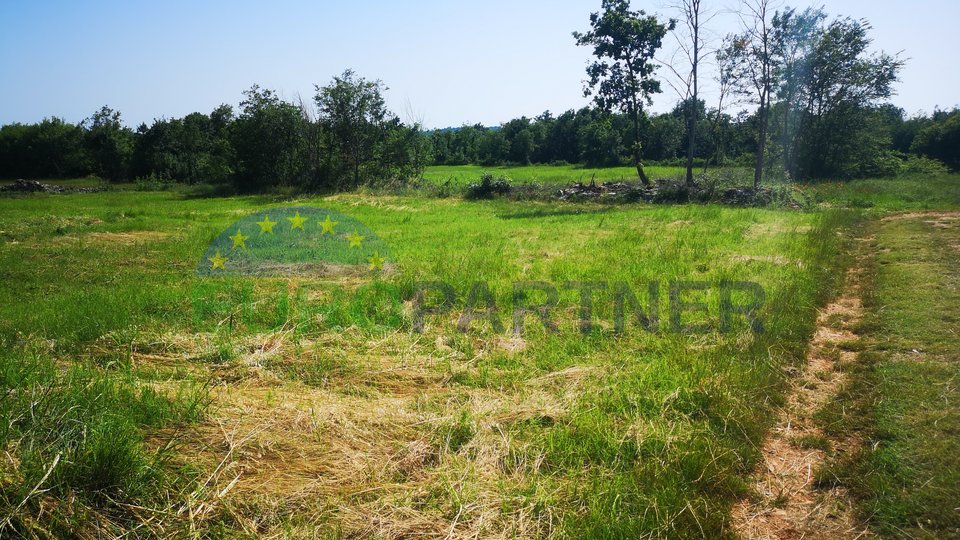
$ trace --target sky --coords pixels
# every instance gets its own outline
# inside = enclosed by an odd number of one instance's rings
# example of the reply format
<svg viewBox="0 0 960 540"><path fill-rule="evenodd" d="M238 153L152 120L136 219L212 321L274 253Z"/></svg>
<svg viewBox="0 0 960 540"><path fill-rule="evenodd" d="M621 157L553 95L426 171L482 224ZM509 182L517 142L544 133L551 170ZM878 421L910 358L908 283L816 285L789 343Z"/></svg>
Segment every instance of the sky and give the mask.
<svg viewBox="0 0 960 540"><path fill-rule="evenodd" d="M587 29L589 13L600 9L600 0L370 1L165 1L161 2L1 0L0 11L0 124L37 121L53 115L77 123L105 104L121 112L124 124L132 126L158 118L180 117L195 111L208 113L221 103L239 105L244 90L255 84L277 90L284 99L311 102L315 84L324 85L348 67L367 79L380 79L388 86L387 105L405 121L419 121L429 129L478 123L496 125L521 115L535 116L548 109L556 113L588 104L581 91L590 49L576 46L570 32ZM831 0L821 3L828 13L869 19L875 48L908 58L892 101L910 114L960 105L957 23L960 18L960 3L955 0L897 1ZM738 29L737 0L704 0L704 7L717 14L708 24L713 41ZM670 18L669 0L632 0L632 7ZM669 110L679 97L666 83L651 109L658 112ZM670 38L660 56L665 60L673 56L674 45ZM711 105L711 74L706 73L704 96ZM794 0L787 5L806 7L807 3ZM666 68L657 73L666 79Z"/></svg>

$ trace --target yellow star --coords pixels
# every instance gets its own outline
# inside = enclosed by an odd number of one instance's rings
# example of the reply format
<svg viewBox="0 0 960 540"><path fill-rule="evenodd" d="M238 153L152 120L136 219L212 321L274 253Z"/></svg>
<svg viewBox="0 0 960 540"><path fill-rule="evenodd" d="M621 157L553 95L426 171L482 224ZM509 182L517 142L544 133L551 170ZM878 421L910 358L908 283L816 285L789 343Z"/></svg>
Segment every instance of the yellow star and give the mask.
<svg viewBox="0 0 960 540"><path fill-rule="evenodd" d="M291 221L291 230L299 229L301 230L305 230L303 224L306 220L306 218L301 217L298 211L297 211L294 217L285 218Z"/></svg>
<svg viewBox="0 0 960 540"><path fill-rule="evenodd" d="M211 270L216 270L214 269L220 268L221 270L225 270L224 263L230 259L222 257L218 249L214 257L208 258L208 260L212 262Z"/></svg>
<svg viewBox="0 0 960 540"><path fill-rule="evenodd" d="M260 227L260 234L267 233L273 234L273 227L278 222L273 222L269 220L269 216L267 214L262 222L256 222Z"/></svg>
<svg viewBox="0 0 960 540"><path fill-rule="evenodd" d="M239 227L235 236L228 237L233 241L233 249L240 248L246 249L245 240L249 238L249 236L243 236Z"/></svg>
<svg viewBox="0 0 960 540"><path fill-rule="evenodd" d="M371 258L367 260L370 264L370 270L384 269L383 268L384 259L380 257L378 252L375 252Z"/></svg>
<svg viewBox="0 0 960 540"><path fill-rule="evenodd" d="M359 235L357 230L355 230L352 235L345 236L349 243L349 247L353 248L354 247L360 247L364 238L364 236Z"/></svg>
<svg viewBox="0 0 960 540"><path fill-rule="evenodd" d="M325 221L320 222L322 229L321 235L328 233L335 233L334 228L339 222L332 221L329 215L327 215Z"/></svg>

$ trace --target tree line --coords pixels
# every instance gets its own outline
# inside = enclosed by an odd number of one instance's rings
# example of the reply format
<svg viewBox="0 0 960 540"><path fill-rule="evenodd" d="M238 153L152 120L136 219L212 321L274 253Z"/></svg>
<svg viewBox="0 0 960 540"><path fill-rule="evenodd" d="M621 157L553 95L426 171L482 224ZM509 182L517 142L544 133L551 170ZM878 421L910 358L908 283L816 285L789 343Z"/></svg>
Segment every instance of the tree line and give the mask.
<svg viewBox="0 0 960 540"><path fill-rule="evenodd" d="M765 172L776 166L782 175L794 179L843 178L890 174L914 164L893 146L893 134L908 132L906 125L924 124L924 119L910 119L887 103L904 62L899 56L872 52L869 22L847 17L829 18L822 8L773 10L771 0L741 0L739 14L741 31L727 35L713 50L719 96L711 117L699 99L702 66L710 50L704 31L715 13L705 12L700 0L680 0L671 8L679 17L663 20L642 11L631 10L629 0L602 0L602 11L591 14L589 31L572 33L578 45L591 47L596 60L587 67L584 96L591 96L600 111L625 115L632 125L629 154L642 182L648 183L641 160L645 156L641 126L653 95L661 92L661 78L656 77L658 54L666 35L674 36L682 53L679 61L667 63L673 76L664 79L680 94L685 127L683 140L686 166L686 186L692 186L694 161L704 145L723 150L721 131L724 110L734 102L754 104L755 110L745 118L741 115L734 130L748 132L738 140L751 141L755 188L760 186ZM934 150L925 140L939 128L940 138L949 138L945 124L909 144L909 150L950 163L955 159ZM703 136L698 128L704 119L712 128Z"/></svg>
<svg viewBox="0 0 960 540"><path fill-rule="evenodd" d="M317 86L312 105L283 100L274 91L254 86L245 92L238 110L223 104L208 114L193 113L181 118L157 119L150 125L142 124L134 130L123 125L120 113L106 106L76 125L54 117L35 124L13 124L0 127L0 178L64 178L93 175L112 181L138 178L187 183L230 183L241 191L260 191L283 185L315 190L346 190L365 184L400 182L420 175L428 159L428 142L419 124L406 125L385 106L383 82L362 78L349 69L325 86Z"/></svg>
<svg viewBox="0 0 960 540"><path fill-rule="evenodd" d="M741 30L711 45L703 37L711 16L701 11L700 0L682 0L675 7L680 22L630 10L629 0L602 0L602 11L589 15L590 30L572 34L577 44L591 48L596 60L588 66L583 95L593 98L591 107L511 120L495 127L473 125L429 131L416 123L404 123L385 106L385 85L348 70L324 86L317 85L311 102L291 102L257 85L246 91L238 109L224 104L210 112L162 119L130 129L123 124L119 112L105 106L79 124L52 117L36 123L0 126L0 178L61 178L96 175L108 180L144 178L170 182L231 184L240 191L258 191L286 185L311 190L343 190L377 183L402 183L419 177L425 165L577 164L592 166L634 165L644 182L643 160L686 165L686 184L694 182L694 169L735 164L753 168L756 186L767 172L799 180L892 175L913 168L937 168L936 160L955 170L960 168L960 109L913 117L887 102L904 62L896 56L871 52L870 24L863 20L829 16L820 8L770 10L769 0L743 0ZM677 92L679 100L672 110L658 115L646 110L664 80ZM708 58L715 67L716 101L703 100L701 66ZM667 35L676 38L685 54L676 62L662 62L657 57ZM670 68L666 78L657 75L661 63ZM749 105L750 111L731 112L739 105Z"/></svg>
<svg viewBox="0 0 960 540"><path fill-rule="evenodd" d="M625 165L633 158L629 150L635 146L636 134L631 119L625 114L608 114L597 108L585 107L578 110L568 110L556 116L547 111L533 118L521 117L491 128L480 125L466 125L459 128L432 131L428 135L434 163L440 165L480 164L485 165L566 163L599 167ZM680 103L670 113L641 116L639 136L645 159L663 163L677 163L684 155L683 141L686 135L685 105ZM743 120L722 113L714 127L711 114L702 114L695 128L705 139L711 131L710 142L697 148L696 159L726 165L752 150L753 142L739 125ZM705 108L701 100L697 107Z"/></svg>
<svg viewBox="0 0 960 540"><path fill-rule="evenodd" d="M548 111L532 118L521 117L492 128L477 124L428 132L431 163L439 165L474 165L579 164L592 167L632 165L633 130L630 120L623 114L604 115L594 108L583 108L554 115ZM882 104L860 111L868 120L863 125L870 130L860 134L876 142L875 146L853 147L837 153L817 175L796 171L794 178L804 180L895 175L918 156L937 160L955 170L960 170L960 109L936 110L931 114L907 115L903 109L890 104ZM758 117L755 112L733 115L707 107L702 99L695 106L700 111L694 128L698 142L693 153L695 170L716 166L754 166ZM686 122L688 106L681 101L670 112L642 116L640 139L644 159L658 164L686 165L689 128ZM771 106L771 147L767 147L767 166L779 172L784 169L781 147L777 140L782 136L783 105ZM793 166L805 165L809 161L799 158ZM816 141L813 129L806 136Z"/></svg>

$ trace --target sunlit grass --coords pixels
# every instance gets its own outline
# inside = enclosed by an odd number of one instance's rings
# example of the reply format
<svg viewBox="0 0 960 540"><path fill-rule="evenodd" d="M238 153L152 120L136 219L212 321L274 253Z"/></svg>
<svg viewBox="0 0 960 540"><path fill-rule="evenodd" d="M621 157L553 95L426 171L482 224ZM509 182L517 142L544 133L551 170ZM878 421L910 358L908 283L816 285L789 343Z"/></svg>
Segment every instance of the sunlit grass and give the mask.
<svg viewBox="0 0 960 540"><path fill-rule="evenodd" d="M704 205L600 205L351 194L284 201L259 197L190 200L177 193L106 192L93 194L0 198L0 340L8 351L42 349L54 366L82 367L85 380L115 380L129 400L109 402L124 411L120 436L131 451L112 496L122 501L175 507L209 502L195 517L199 529L251 533L247 520L263 515L255 534L309 530L315 526L357 535L401 536L415 532L521 536L698 536L723 532L730 501L746 492L741 478L750 470L785 379L784 367L801 363L816 315L844 264L844 233L857 214L849 211L806 212ZM312 206L334 210L362 222L390 247L392 270L382 274L282 278L196 276L195 271L210 243L240 219L257 212L287 206ZM718 333L717 289L705 293L708 315L684 314L684 323L708 322L708 332L691 335L669 332L667 288L676 280L757 282L765 288L764 333L755 335L742 320L731 333ZM546 281L558 287L559 305L551 312L561 331L550 334L531 314L522 337L495 331L479 316L465 334L456 325L471 287L478 281L488 285L507 330L511 327L514 281ZM579 293L565 282L627 282L642 300L650 280L661 284L661 332L650 333L630 318L624 333L614 333L611 290L596 293L592 333L578 331ZM141 471L171 436L171 425L200 423L160 470L196 470L162 493L132 489L155 481ZM458 302L448 314L427 316L423 334L413 332L411 303L417 282L441 280L452 285ZM83 477L58 476L53 494L79 492L96 512L103 509ZM43 433L27 425L1 442L9 453ZM206 411L187 390L210 381L212 407ZM114 422L96 407L84 423ZM75 393L49 377L36 384ZM6 423L24 408L4 408ZM524 168L528 181L551 182ZM194 410L176 415L138 410ZM115 519L135 522L144 517L126 513ZM24 386L8 377L5 390ZM297 518L276 508L297 508Z"/></svg>
<svg viewBox="0 0 960 540"><path fill-rule="evenodd" d="M452 187L462 187L478 181L483 173L487 172L507 178L515 184L570 184L576 182L588 183L594 180L598 182L623 181L638 181L637 170L633 167L620 167L590 168L577 165L488 166L470 165L451 166L428 166L423 175L426 181L439 185L449 182ZM682 167L664 166L647 166L644 171L651 179L672 178L682 174L684 170Z"/></svg>
<svg viewBox="0 0 960 540"><path fill-rule="evenodd" d="M960 521L955 502L960 498L960 469L957 464L960 442L955 435L960 428L960 391L954 383L960 374L957 361L960 356L960 319L960 275L956 274L960 259L960 215L955 212L945 215L910 215L875 223L868 232L872 238L865 281L867 316L859 327L862 344L854 381L843 396L820 414L822 424L836 434L866 438L861 450L852 456L839 455L821 475L826 483L842 482L860 498L862 516L881 534L897 537L949 537L957 533Z"/></svg>

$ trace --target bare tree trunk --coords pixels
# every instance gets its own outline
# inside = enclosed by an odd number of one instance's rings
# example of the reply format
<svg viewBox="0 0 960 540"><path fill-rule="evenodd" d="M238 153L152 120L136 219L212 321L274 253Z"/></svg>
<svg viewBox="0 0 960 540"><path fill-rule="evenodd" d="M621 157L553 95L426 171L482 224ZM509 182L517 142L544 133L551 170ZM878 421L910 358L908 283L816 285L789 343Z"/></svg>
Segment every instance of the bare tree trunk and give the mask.
<svg viewBox="0 0 960 540"><path fill-rule="evenodd" d="M692 37L691 71L692 79L692 93L688 104L690 108L688 116L688 137L686 171L686 186L689 188L694 186L693 171L693 163L696 146L696 128L698 97L698 69L700 48L699 37L699 20L700 0L689 0L687 11Z"/></svg>
<svg viewBox="0 0 960 540"><path fill-rule="evenodd" d="M773 71L770 47L770 26L767 18L770 0L755 0L755 4L751 7L755 19L753 35L757 52L756 67L759 71L754 79L759 100L759 106L758 110L759 118L757 150L754 175L754 188L758 189L762 182L765 153L769 116Z"/></svg>
<svg viewBox="0 0 960 540"><path fill-rule="evenodd" d="M782 129L783 133L782 137L783 159L783 167L786 172L790 173L790 129L789 125L790 111L792 104L792 91L789 90L783 102L783 124Z"/></svg>
<svg viewBox="0 0 960 540"><path fill-rule="evenodd" d="M696 90L694 90L692 101L690 105L691 110L688 116L688 138L686 168L686 180L685 182L687 187L693 187L694 183L693 176L693 163L695 151L696 107Z"/></svg>
<svg viewBox="0 0 960 540"><path fill-rule="evenodd" d="M721 114L719 110L718 111L716 117L711 124L711 134L715 147L713 160L715 164L718 164L720 160L721 151L720 147L719 124ZM708 158L704 160L702 172L706 173L711 160L712 159Z"/></svg>
<svg viewBox="0 0 960 540"><path fill-rule="evenodd" d="M696 90L694 90L691 102L687 105L690 109L688 116L688 137L686 167L686 178L685 183L688 188L694 186L693 175L693 163L695 151L696 108ZM696 82L694 82L694 89L696 86ZM694 73L696 72L696 68L694 68ZM696 79L696 75L694 75L694 80Z"/></svg>
<svg viewBox="0 0 960 540"><path fill-rule="evenodd" d="M634 129L634 163L639 177L644 186L650 186L651 183L643 168L642 161L642 152L640 140L641 131L640 126L639 111L635 104L632 113Z"/></svg>
<svg viewBox="0 0 960 540"><path fill-rule="evenodd" d="M719 125L722 118L722 114L725 95L725 90L721 88L715 117L711 125L711 133L715 145L714 158L714 164L719 166L722 154L722 143L719 129ZM710 159L704 159L703 173L707 172Z"/></svg>
<svg viewBox="0 0 960 540"><path fill-rule="evenodd" d="M759 111L759 122L758 133L757 150L754 174L754 188L757 189L760 187L762 180L766 139L768 119L768 105L761 100Z"/></svg>

